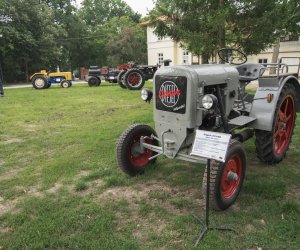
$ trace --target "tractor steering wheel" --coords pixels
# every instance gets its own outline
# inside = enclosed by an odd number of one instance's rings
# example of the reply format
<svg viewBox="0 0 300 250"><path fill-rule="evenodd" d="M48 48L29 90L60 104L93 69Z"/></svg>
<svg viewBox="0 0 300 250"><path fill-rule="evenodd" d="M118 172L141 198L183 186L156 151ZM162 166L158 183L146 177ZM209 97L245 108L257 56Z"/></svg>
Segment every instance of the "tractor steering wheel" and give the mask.
<svg viewBox="0 0 300 250"><path fill-rule="evenodd" d="M227 63L234 65L239 65L243 64L247 62L247 57L244 53L237 49L229 48L223 48L219 50L218 51L218 55L221 60Z"/></svg>

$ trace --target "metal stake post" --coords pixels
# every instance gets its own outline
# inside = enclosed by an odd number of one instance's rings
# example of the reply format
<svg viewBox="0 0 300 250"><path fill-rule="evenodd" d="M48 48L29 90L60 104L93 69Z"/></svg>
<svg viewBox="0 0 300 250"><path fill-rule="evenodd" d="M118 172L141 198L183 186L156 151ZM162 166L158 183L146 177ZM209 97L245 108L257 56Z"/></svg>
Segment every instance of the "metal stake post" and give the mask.
<svg viewBox="0 0 300 250"><path fill-rule="evenodd" d="M209 227L209 209L210 191L210 176L211 164L211 160L209 159L207 159L207 177L206 196L206 209L205 224L198 216L194 215L193 215L194 217L203 227L202 231L199 236L195 244L196 247L199 243L204 237L208 232L210 230L228 231L232 231L237 233L237 231L231 228L223 227Z"/></svg>

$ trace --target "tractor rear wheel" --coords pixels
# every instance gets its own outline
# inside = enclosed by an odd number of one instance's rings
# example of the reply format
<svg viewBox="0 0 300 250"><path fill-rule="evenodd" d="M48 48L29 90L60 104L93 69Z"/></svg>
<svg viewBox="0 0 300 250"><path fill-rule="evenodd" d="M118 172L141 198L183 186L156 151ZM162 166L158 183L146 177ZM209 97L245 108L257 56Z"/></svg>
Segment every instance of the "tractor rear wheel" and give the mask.
<svg viewBox="0 0 300 250"><path fill-rule="evenodd" d="M117 81L120 87L125 89L127 88L124 82L124 77L127 72L127 70L123 70L118 74Z"/></svg>
<svg viewBox="0 0 300 250"><path fill-rule="evenodd" d="M124 77L124 81L128 89L133 90L139 90L144 86L145 82L145 77L142 71L141 71L137 69L131 69L126 73Z"/></svg>
<svg viewBox="0 0 300 250"><path fill-rule="evenodd" d="M62 80L60 84L62 88L67 88L71 87L71 82L66 80Z"/></svg>
<svg viewBox="0 0 300 250"><path fill-rule="evenodd" d="M89 87L96 87L100 86L101 82L102 81L98 78L93 76L89 78L88 83Z"/></svg>
<svg viewBox="0 0 300 250"><path fill-rule="evenodd" d="M49 85L46 77L42 75L37 75L32 78L32 84L34 88L40 90L40 89L44 89L48 88Z"/></svg>
<svg viewBox="0 0 300 250"><path fill-rule="evenodd" d="M245 175L246 167L246 154L244 149L243 144L235 140L231 140L227 153L226 159L226 163L221 163L214 160L211 161L210 184L210 198L209 203L211 207L215 210L224 210L231 206L236 200L238 196L242 186ZM202 190L204 198L206 198L207 182L207 166L203 177Z"/></svg>
<svg viewBox="0 0 300 250"><path fill-rule="evenodd" d="M156 135L155 131L151 127L147 125L139 124L134 124L127 128L122 134L119 139L116 146L116 150L118 166L127 174L133 176L143 173L146 168L154 163L156 159L149 160L149 158L155 155L156 153L146 148L142 149L140 143L140 137L145 136L149 137L152 135ZM144 141L149 144L158 145L156 140L148 138Z"/></svg>
<svg viewBox="0 0 300 250"><path fill-rule="evenodd" d="M292 137L295 125L296 115L296 93L295 89L293 85L287 83L282 89L277 104L274 118L273 123L273 128L271 132L259 130L255 130L256 138L255 144L256 146L256 153L258 158L263 162L270 164L274 164L278 163L284 159L288 150Z"/></svg>

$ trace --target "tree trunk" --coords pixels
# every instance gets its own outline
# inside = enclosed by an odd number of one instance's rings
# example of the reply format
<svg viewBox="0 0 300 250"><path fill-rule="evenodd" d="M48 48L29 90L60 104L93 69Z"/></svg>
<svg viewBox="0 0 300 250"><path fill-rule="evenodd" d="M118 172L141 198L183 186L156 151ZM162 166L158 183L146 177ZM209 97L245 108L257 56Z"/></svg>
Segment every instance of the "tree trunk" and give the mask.
<svg viewBox="0 0 300 250"><path fill-rule="evenodd" d="M202 56L201 64L208 64L209 62L209 53L207 52L205 53L203 53Z"/></svg>
<svg viewBox="0 0 300 250"><path fill-rule="evenodd" d="M28 65L28 61L25 57L24 61L25 71L25 76L26 82L29 82L29 78Z"/></svg>
<svg viewBox="0 0 300 250"><path fill-rule="evenodd" d="M279 55L280 45L280 41L279 39L275 45L274 43L273 50L273 51L271 63L277 63ZM270 70L270 74L276 74L276 67L274 67L272 66Z"/></svg>
<svg viewBox="0 0 300 250"><path fill-rule="evenodd" d="M225 48L226 44L225 39L225 18L223 13L221 13L222 17L219 28L219 49L224 48ZM219 0L219 11L224 11L224 4L225 6L224 0ZM226 61L220 60L219 63L224 64L225 62ZM226 57L224 55L220 55L224 58Z"/></svg>

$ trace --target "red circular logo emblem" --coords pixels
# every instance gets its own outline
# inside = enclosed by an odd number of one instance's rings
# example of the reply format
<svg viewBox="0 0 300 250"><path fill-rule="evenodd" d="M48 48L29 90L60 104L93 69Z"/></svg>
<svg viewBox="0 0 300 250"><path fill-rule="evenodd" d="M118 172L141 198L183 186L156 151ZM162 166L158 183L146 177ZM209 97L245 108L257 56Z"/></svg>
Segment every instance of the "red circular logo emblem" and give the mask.
<svg viewBox="0 0 300 250"><path fill-rule="evenodd" d="M170 81L165 81L161 86L159 92L159 97L163 105L167 107L174 107L177 103L181 94L181 93L178 87L175 83Z"/></svg>

